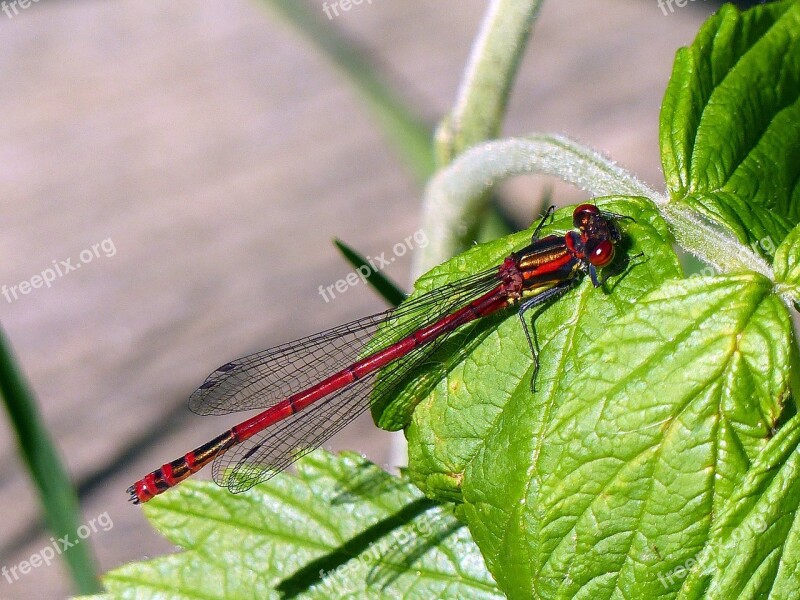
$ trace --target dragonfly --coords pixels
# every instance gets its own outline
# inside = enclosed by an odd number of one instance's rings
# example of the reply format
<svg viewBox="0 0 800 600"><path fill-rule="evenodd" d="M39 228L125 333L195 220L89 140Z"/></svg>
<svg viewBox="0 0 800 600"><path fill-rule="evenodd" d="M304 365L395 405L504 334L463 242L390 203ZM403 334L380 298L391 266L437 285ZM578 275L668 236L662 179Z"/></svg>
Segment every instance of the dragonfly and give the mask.
<svg viewBox="0 0 800 600"><path fill-rule="evenodd" d="M595 288L603 285L598 271L612 263L621 234L618 222L622 217L585 202L573 209L573 229L563 233L538 237L547 218L552 215L552 206L536 227L529 245L507 256L499 265L410 299L395 308L229 362L214 370L189 398L189 409L199 415L221 415L259 409L259 413L240 423L199 447L147 474L128 488L129 500L136 504L147 502L213 462L213 481L235 493L242 492L282 471L301 456L318 447L370 407L378 394L386 398L453 333L467 324L516 307L537 367L538 361L525 314L530 309L553 300L578 284L588 274Z"/></svg>

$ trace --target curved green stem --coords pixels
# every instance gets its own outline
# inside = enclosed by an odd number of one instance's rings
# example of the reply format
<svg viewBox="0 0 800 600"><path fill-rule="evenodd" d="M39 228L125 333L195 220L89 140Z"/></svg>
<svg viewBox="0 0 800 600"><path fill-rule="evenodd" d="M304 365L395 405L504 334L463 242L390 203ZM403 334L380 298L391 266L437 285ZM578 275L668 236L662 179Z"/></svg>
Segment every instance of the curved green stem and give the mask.
<svg viewBox="0 0 800 600"><path fill-rule="evenodd" d="M543 0L492 0L487 10L478 36L473 46L472 53L453 110L439 125L436 135L437 162L441 166L449 164L453 158L472 145L497 137L504 117L511 88L513 83L534 22Z"/></svg>
<svg viewBox="0 0 800 600"><path fill-rule="evenodd" d="M738 240L715 226L699 214L687 207L669 203L662 195L652 199L657 205L662 216L668 223L678 245L721 272L750 271L759 273L774 281L773 269L766 261Z"/></svg>
<svg viewBox="0 0 800 600"><path fill-rule="evenodd" d="M499 134L513 83L542 0L492 0L484 17L480 31L473 45L471 56L465 72L454 108L441 122L436 132L436 157L439 167L447 165L462 152L473 145L495 137ZM462 240L478 237L482 218L490 204L491 197L488 193L463 206L465 211L439 210L428 201L422 215L422 229L440 232L448 236L458 227ZM452 250L448 253L427 253L415 262L412 272L414 279L429 268L463 249L466 243L452 246L445 242L444 246Z"/></svg>
<svg viewBox="0 0 800 600"><path fill-rule="evenodd" d="M773 279L772 268L751 250L686 207L673 205L663 196L599 153L564 137L555 135L535 135L527 138L511 138L490 142L471 148L459 157L447 168L439 172L427 188L424 203L425 221L431 229L425 230L431 243L417 254L418 268L423 270L438 263L464 248L468 241L463 235L467 227L463 216L479 209L476 205L489 189L504 179L521 174L543 174L555 176L596 196L613 195L637 195L651 199L670 226L676 240L681 247L722 272L749 270Z"/></svg>
<svg viewBox="0 0 800 600"><path fill-rule="evenodd" d="M656 192L598 153L562 136L534 135L526 138L509 138L485 143L474 147L462 154L447 168L439 172L428 185L423 202L423 221L426 225L426 233L430 242L428 246L416 253L415 271L421 273L464 249L471 243L469 215L480 212L484 195L500 181L520 174L543 174L556 176L596 195L625 194L653 197Z"/></svg>

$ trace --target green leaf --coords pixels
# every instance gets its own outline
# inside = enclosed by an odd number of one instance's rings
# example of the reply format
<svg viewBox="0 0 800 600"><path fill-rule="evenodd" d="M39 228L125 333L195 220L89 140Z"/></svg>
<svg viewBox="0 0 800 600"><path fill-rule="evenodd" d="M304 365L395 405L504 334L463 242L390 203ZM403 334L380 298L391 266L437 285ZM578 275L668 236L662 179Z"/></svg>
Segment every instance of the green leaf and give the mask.
<svg viewBox="0 0 800 600"><path fill-rule="evenodd" d="M791 228L800 221L800 40L800 3L791 0L762 5L742 13L728 4L707 21L691 46L678 51L661 110L660 137L663 169L671 199L689 205L714 221L725 225L739 238L767 258L771 258L768 248L777 246Z"/></svg>
<svg viewBox="0 0 800 600"><path fill-rule="evenodd" d="M119 598L223 599L292 597L299 598L502 598L465 526L452 515L452 508L427 501L413 485L389 475L352 452L338 456L318 451L297 461L297 476L281 474L239 496L208 482L188 482L143 506L147 517L162 534L185 550L181 553L120 567L103 578L109 592Z"/></svg>
<svg viewBox="0 0 800 600"><path fill-rule="evenodd" d="M513 394L463 479L464 514L498 584L512 597L570 598L669 597L678 592L679 580L665 586L657 574L671 571L699 553L709 538L710 527L766 443L797 377L790 375L798 365L790 317L767 279L755 273L668 281L612 319L602 319L602 331L587 340L565 324L565 334L552 339L565 358L548 369L546 393L532 397L521 385Z"/></svg>
<svg viewBox="0 0 800 600"><path fill-rule="evenodd" d="M800 524L796 518L800 505L800 416L795 416L780 431L757 458L713 529L713 542L681 570L663 573L664 580L681 579L688 574L679 597L684 600L699 598L711 600L770 598L772 600L796 598L800 585Z"/></svg>

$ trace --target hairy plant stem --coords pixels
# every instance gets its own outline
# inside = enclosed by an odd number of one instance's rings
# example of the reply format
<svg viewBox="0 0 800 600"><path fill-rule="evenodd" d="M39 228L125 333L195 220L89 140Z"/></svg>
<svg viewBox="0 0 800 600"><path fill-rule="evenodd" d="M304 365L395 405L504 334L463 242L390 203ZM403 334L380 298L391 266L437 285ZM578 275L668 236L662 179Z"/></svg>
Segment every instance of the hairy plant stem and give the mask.
<svg viewBox="0 0 800 600"><path fill-rule="evenodd" d="M479 209L480 198L502 180L521 174L543 174L555 176L596 196L617 195L635 195L649 198L669 225L678 245L721 272L754 271L772 280L774 276L770 265L748 247L689 208L672 202L599 153L562 136L541 134L523 138L511 138L484 143L465 152L432 179L427 188L424 200L426 211L441 211L440 218L431 221L426 232L431 243L417 254L419 265L426 265L434 259L454 252L462 243L460 236L468 226L464 216Z"/></svg>

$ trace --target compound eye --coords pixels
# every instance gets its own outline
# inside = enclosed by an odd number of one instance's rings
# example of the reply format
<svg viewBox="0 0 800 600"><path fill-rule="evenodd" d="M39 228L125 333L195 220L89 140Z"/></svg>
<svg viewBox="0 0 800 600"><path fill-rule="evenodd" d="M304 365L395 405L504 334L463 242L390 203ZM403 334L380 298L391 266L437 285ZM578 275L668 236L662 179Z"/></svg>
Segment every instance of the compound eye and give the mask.
<svg viewBox="0 0 800 600"><path fill-rule="evenodd" d="M614 245L608 240L602 240L589 252L588 259L590 263L596 267L602 268L610 263L614 256Z"/></svg>
<svg viewBox="0 0 800 600"><path fill-rule="evenodd" d="M600 213L599 209L594 204L581 204L574 209L573 216L573 223L575 227L580 228L586 224L591 218L599 215Z"/></svg>

